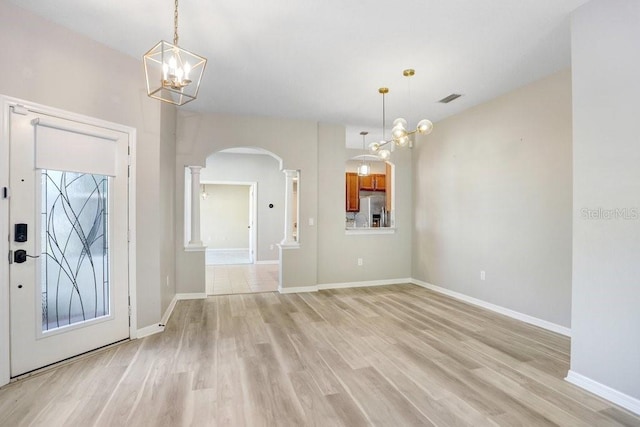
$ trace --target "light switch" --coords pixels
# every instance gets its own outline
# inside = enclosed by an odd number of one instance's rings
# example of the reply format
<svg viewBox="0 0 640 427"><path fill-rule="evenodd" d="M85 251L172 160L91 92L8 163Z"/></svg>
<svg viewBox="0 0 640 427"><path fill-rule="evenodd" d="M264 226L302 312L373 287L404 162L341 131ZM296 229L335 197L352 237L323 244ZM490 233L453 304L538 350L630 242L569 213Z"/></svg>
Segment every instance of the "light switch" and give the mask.
<svg viewBox="0 0 640 427"><path fill-rule="evenodd" d="M313 226L314 224L314 218L309 218L309 222L308 220L309 226Z"/></svg>

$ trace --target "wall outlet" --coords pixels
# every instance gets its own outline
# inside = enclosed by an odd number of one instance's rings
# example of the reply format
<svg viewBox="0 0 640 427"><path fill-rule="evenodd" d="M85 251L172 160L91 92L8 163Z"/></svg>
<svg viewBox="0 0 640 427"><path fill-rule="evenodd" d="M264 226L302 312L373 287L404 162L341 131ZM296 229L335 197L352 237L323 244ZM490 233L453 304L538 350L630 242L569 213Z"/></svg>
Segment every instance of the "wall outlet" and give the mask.
<svg viewBox="0 0 640 427"><path fill-rule="evenodd" d="M363 264L363 260L362 258L358 258L357 260L357 264L358 266L362 266Z"/></svg>
<svg viewBox="0 0 640 427"><path fill-rule="evenodd" d="M480 280L483 281L485 280L485 272L484 270L480 272Z"/></svg>
<svg viewBox="0 0 640 427"><path fill-rule="evenodd" d="M314 226L314 218L309 218L309 221L308 219L309 226Z"/></svg>
<svg viewBox="0 0 640 427"><path fill-rule="evenodd" d="M270 246L270 250L273 250L274 248L274 244L271 244Z"/></svg>
<svg viewBox="0 0 640 427"><path fill-rule="evenodd" d="M167 274L166 279L166 287L169 287L170 283L169 281L169 277Z"/></svg>

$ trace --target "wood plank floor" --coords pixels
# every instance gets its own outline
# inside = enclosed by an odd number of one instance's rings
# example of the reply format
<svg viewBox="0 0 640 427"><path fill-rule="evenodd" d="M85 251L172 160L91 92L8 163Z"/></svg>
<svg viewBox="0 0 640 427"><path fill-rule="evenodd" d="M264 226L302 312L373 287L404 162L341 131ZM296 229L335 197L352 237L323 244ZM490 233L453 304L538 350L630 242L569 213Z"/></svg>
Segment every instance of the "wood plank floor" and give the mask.
<svg viewBox="0 0 640 427"><path fill-rule="evenodd" d="M569 365L569 339L409 284L285 295L270 293L218 296L178 303L164 333L125 343L0 389L0 426L44 425L53 426L360 426L432 426L548 426L640 426L639 418L564 381Z"/></svg>

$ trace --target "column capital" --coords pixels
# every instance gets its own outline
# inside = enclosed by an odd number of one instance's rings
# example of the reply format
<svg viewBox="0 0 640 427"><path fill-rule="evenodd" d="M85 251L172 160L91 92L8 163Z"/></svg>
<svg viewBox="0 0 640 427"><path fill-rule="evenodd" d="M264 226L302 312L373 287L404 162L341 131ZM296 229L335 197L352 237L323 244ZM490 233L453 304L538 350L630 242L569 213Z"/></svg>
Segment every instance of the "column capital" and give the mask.
<svg viewBox="0 0 640 427"><path fill-rule="evenodd" d="M298 176L298 170L283 170L287 178L294 178Z"/></svg>
<svg viewBox="0 0 640 427"><path fill-rule="evenodd" d="M186 167L188 167L190 168L191 174L195 174L200 172L200 170L204 167L200 166L192 166L190 165Z"/></svg>

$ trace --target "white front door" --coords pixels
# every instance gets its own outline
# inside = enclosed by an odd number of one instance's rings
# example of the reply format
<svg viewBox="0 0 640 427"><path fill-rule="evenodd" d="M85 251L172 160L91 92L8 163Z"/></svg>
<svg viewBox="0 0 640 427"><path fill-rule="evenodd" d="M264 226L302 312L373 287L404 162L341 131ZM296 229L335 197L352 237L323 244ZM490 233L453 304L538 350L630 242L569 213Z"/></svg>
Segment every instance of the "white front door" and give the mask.
<svg viewBox="0 0 640 427"><path fill-rule="evenodd" d="M9 201L10 252L9 282L10 290L10 370L13 377L129 337L128 272L128 134L108 129L28 111L15 111L13 107L9 119L10 132Z"/></svg>

